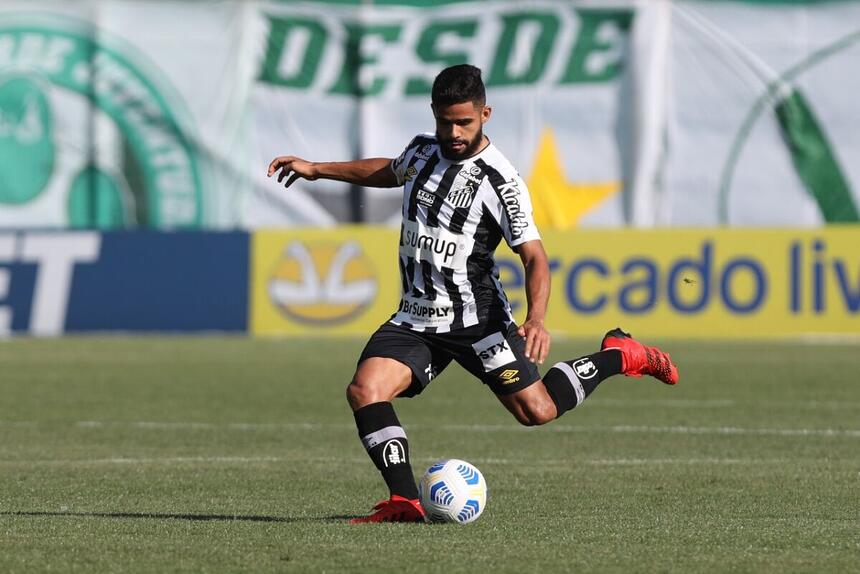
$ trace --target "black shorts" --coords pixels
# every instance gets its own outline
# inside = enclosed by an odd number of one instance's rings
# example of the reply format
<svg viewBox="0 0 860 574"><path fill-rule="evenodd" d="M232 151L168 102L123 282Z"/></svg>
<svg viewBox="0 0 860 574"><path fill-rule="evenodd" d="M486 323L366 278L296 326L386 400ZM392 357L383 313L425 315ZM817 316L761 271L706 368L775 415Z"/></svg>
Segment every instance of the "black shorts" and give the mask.
<svg viewBox="0 0 860 574"><path fill-rule="evenodd" d="M537 366L524 356L525 340L517 334L515 325L506 325L501 320L481 324L445 333L424 333L388 323L383 324L371 337L360 356L358 364L371 357L392 358L410 367L413 373L411 386L398 396L409 397L417 395L454 360L479 379L498 395L512 394L529 386L540 379Z"/></svg>

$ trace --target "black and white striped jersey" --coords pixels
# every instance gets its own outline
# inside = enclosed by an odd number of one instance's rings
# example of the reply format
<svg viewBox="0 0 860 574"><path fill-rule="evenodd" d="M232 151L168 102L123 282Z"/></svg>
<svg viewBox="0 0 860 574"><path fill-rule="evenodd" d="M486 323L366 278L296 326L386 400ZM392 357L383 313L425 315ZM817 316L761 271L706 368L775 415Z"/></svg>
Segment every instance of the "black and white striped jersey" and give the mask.
<svg viewBox="0 0 860 574"><path fill-rule="evenodd" d="M510 306L500 283L498 269L492 256L502 237L512 247L540 238L533 219L531 203L527 187L511 164L492 143L475 156L455 162L442 156L434 134L421 134L414 138L400 156L392 161L391 168L404 188L399 253L399 263L402 282L402 300L389 322L419 331L445 332L475 325L491 316L499 316L509 323L513 321Z"/></svg>

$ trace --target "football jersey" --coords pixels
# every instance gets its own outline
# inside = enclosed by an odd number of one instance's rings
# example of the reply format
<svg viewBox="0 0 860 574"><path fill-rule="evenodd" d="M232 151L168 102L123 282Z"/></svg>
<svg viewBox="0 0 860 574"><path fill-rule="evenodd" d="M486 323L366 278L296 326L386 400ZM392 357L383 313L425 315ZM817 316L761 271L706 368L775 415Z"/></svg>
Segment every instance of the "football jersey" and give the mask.
<svg viewBox="0 0 860 574"><path fill-rule="evenodd" d="M512 165L492 143L475 156L460 161L443 158L434 134L421 134L414 138L399 157L391 161L391 167L403 189L402 221L399 250L399 264L402 283L402 297L397 311L389 321L417 331L444 332L475 325L492 315L500 316L507 322L513 322L510 306L501 285L493 254L502 237L511 248L540 237L533 219L531 203L527 187Z"/></svg>

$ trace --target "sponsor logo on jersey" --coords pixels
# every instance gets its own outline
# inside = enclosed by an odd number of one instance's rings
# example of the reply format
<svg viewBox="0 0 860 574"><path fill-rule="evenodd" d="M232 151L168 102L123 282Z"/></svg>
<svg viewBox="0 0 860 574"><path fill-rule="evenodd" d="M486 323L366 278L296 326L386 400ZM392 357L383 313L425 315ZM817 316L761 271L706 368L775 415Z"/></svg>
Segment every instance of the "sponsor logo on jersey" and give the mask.
<svg viewBox="0 0 860 574"><path fill-rule="evenodd" d="M499 373L499 377L500 381L503 385L509 385L518 382L520 379L519 375L519 370L515 369L508 369Z"/></svg>
<svg viewBox="0 0 860 574"><path fill-rule="evenodd" d="M427 227L418 222L405 221L402 228L400 242L400 254L418 260L428 261L438 268L444 267L451 268L464 268L467 255L466 248L466 237L451 233L441 228Z"/></svg>
<svg viewBox="0 0 860 574"><path fill-rule="evenodd" d="M463 187L449 192L446 199L454 208L465 208L471 205L475 195L475 188L471 185L467 185Z"/></svg>
<svg viewBox="0 0 860 574"><path fill-rule="evenodd" d="M429 207L433 205L435 198L434 194L423 189L419 189L417 193L418 202L423 205Z"/></svg>
<svg viewBox="0 0 860 574"><path fill-rule="evenodd" d="M370 262L357 242L350 241L339 244L326 242L315 243L296 240L286 245L282 253L282 258L275 264L268 283L269 300L288 318L302 323L329 325L343 323L363 312L375 299L378 289L377 281Z"/></svg>
<svg viewBox="0 0 860 574"><path fill-rule="evenodd" d="M428 160L432 157L433 153L433 144L424 144L417 152L416 150L415 156L420 159L424 160Z"/></svg>
<svg viewBox="0 0 860 574"><path fill-rule="evenodd" d="M515 362L516 358L508 343L501 332L496 332L473 344L472 346L475 352L480 359L486 373L493 370Z"/></svg>
<svg viewBox="0 0 860 574"><path fill-rule="evenodd" d="M593 378L598 372L596 367L590 359L586 357L587 358L582 358L573 363L572 367L577 377L581 380L587 380Z"/></svg>
<svg viewBox="0 0 860 574"><path fill-rule="evenodd" d="M469 168L461 170L458 175L462 177L466 180L478 186L481 182L483 177L483 170L479 166L475 165L471 165Z"/></svg>
<svg viewBox="0 0 860 574"><path fill-rule="evenodd" d="M401 300L398 311L407 315L411 323L430 324L447 324L453 317L453 308L450 303L437 301L426 301L418 299L412 297L404 296Z"/></svg>
<svg viewBox="0 0 860 574"><path fill-rule="evenodd" d="M521 193L516 180L513 179L499 186L499 193L504 205L510 224L511 234L514 239L521 237L528 224L527 218L521 207L519 199Z"/></svg>

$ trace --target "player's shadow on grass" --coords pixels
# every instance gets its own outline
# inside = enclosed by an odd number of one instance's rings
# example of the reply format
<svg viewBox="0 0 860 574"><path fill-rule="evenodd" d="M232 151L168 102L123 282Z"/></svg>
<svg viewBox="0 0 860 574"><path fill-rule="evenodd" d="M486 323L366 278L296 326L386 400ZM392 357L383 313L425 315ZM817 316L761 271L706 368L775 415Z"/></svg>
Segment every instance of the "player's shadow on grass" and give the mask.
<svg viewBox="0 0 860 574"><path fill-rule="evenodd" d="M81 517L127 519L152 519L198 521L231 521L288 523L307 522L343 522L356 517L358 515L337 515L317 517L285 517L258 515L197 514L165 513L100 512L70 512L59 511L55 512L43 511L9 511L0 512L0 516L33 517Z"/></svg>

